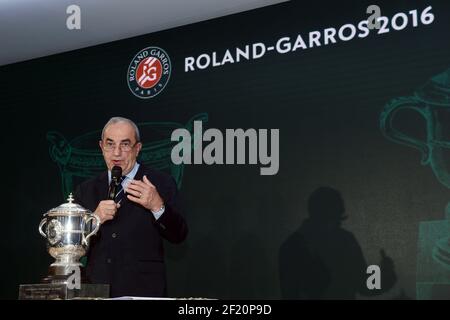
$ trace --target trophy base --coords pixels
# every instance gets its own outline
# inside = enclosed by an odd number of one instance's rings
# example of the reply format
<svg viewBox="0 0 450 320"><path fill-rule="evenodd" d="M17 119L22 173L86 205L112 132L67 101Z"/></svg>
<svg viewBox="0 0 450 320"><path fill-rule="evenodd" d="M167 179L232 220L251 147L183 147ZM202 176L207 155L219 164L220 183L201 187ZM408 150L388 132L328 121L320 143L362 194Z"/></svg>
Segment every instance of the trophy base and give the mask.
<svg viewBox="0 0 450 320"><path fill-rule="evenodd" d="M416 285L417 295L416 300L446 300L450 299L450 283L422 283L418 282Z"/></svg>
<svg viewBox="0 0 450 320"><path fill-rule="evenodd" d="M416 300L434 300L436 299L445 300L450 299L450 247L448 242L449 234L449 229L448 220L433 220L431 221L424 221L420 222L419 227L417 264L416 293Z"/></svg>
<svg viewBox="0 0 450 320"><path fill-rule="evenodd" d="M443 238L438 241L437 240L433 251L433 258L443 266L449 270L450 270L450 238Z"/></svg>
<svg viewBox="0 0 450 320"><path fill-rule="evenodd" d="M42 283L65 284L66 284L68 280L74 273L74 266L79 270L79 274L81 283L90 283L87 278L85 273L85 269L79 265L52 265L49 267L48 276L42 279Z"/></svg>
<svg viewBox="0 0 450 320"><path fill-rule="evenodd" d="M109 298L109 285L105 284L91 284L81 283L80 289L69 289L66 283L42 283L40 284L22 284L19 288L19 300L63 300L78 299L82 300L95 299L102 299Z"/></svg>

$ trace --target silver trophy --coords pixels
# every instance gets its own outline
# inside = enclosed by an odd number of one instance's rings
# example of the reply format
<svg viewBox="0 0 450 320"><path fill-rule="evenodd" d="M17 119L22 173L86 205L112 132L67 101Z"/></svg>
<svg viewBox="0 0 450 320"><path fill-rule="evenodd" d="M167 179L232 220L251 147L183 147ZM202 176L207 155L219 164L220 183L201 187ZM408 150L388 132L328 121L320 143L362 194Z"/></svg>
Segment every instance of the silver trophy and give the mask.
<svg viewBox="0 0 450 320"><path fill-rule="evenodd" d="M75 269L81 270L82 266L80 260L87 252L89 245L89 238L96 234L100 226L100 218L95 214L75 203L71 193L68 198L68 202L50 210L45 214L39 225L39 231L41 235L47 239L47 247L49 254L57 260L49 266L49 276L44 278L42 282L51 283L66 283L68 277L72 275Z"/></svg>
<svg viewBox="0 0 450 320"><path fill-rule="evenodd" d="M92 284L85 278L80 258L86 254L89 246L89 239L98 232L100 225L100 218L95 214L75 203L71 193L67 202L46 212L39 225L39 232L46 240L48 253L56 260L49 267L48 276L42 279L41 283L29 284L21 284L19 287L19 300L25 300L81 299L97 299L108 298L110 289L108 284Z"/></svg>

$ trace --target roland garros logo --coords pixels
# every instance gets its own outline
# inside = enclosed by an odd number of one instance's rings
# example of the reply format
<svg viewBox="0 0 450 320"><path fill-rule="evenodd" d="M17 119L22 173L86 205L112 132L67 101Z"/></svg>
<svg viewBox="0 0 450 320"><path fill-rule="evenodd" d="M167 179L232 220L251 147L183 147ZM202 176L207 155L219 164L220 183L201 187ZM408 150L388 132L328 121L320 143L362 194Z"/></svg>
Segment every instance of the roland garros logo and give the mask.
<svg viewBox="0 0 450 320"><path fill-rule="evenodd" d="M127 83L132 93L136 96L143 99L152 98L161 92L165 87L169 81L171 70L171 63L168 55L163 49L156 47L148 47L137 53L130 63L127 74Z"/></svg>

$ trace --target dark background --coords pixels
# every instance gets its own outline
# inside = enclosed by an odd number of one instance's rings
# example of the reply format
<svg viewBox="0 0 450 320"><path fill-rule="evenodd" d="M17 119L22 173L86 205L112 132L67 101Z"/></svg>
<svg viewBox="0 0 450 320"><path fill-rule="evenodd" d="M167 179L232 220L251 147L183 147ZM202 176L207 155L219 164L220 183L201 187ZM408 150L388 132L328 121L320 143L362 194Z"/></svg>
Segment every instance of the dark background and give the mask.
<svg viewBox="0 0 450 320"><path fill-rule="evenodd" d="M45 241L36 230L43 213L64 202L59 169L49 156L48 131L58 131L69 140L101 128L110 117L120 115L141 122L176 122L184 124L195 114L206 112L210 118L204 126L224 130L228 128L280 128L280 170L276 176L259 176L259 165L185 165L181 191L185 198L190 234L184 245L166 245L170 297L244 298L281 299L278 258L280 246L299 226L307 214L307 200L318 186L329 186L341 192L348 217L343 226L354 234L369 264L378 264L382 247L393 260L398 276L397 285L381 298L394 298L403 292L407 297L415 298L419 222L443 219L445 207L450 197L448 190L438 182L431 169L420 164L419 151L389 141L380 133L379 120L384 106L393 98L410 95L433 76L450 68L450 4L446 1L379 1L382 14L391 17L396 13L433 6L435 21L431 24L364 38L285 54L268 53L260 59L184 73L184 57L217 51L220 56L225 50L257 42L273 45L280 37L289 36L294 40L299 32L307 42L309 31L357 23L367 17L366 8L371 3L362 1L315 2L306 5L295 1L147 35L6 66L0 68L0 109L3 115L1 140L3 176L2 227L0 247L2 253L0 298L16 299L20 283L36 283L44 275L51 260L45 249ZM173 70L168 85L158 96L148 100L139 99L130 92L126 82L126 74L130 61L137 52L148 46L160 46L170 55Z"/></svg>

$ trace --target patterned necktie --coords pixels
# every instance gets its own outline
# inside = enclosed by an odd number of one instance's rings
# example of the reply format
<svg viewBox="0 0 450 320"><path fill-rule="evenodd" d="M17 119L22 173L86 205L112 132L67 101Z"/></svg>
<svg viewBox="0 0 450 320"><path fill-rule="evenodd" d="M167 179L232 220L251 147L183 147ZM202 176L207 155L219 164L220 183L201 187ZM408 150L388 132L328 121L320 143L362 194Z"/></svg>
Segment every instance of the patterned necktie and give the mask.
<svg viewBox="0 0 450 320"><path fill-rule="evenodd" d="M120 204L123 199L124 199L125 193L122 184L123 180L124 182L125 176L122 176L119 181L119 185L117 187L116 195L114 200L115 202Z"/></svg>

